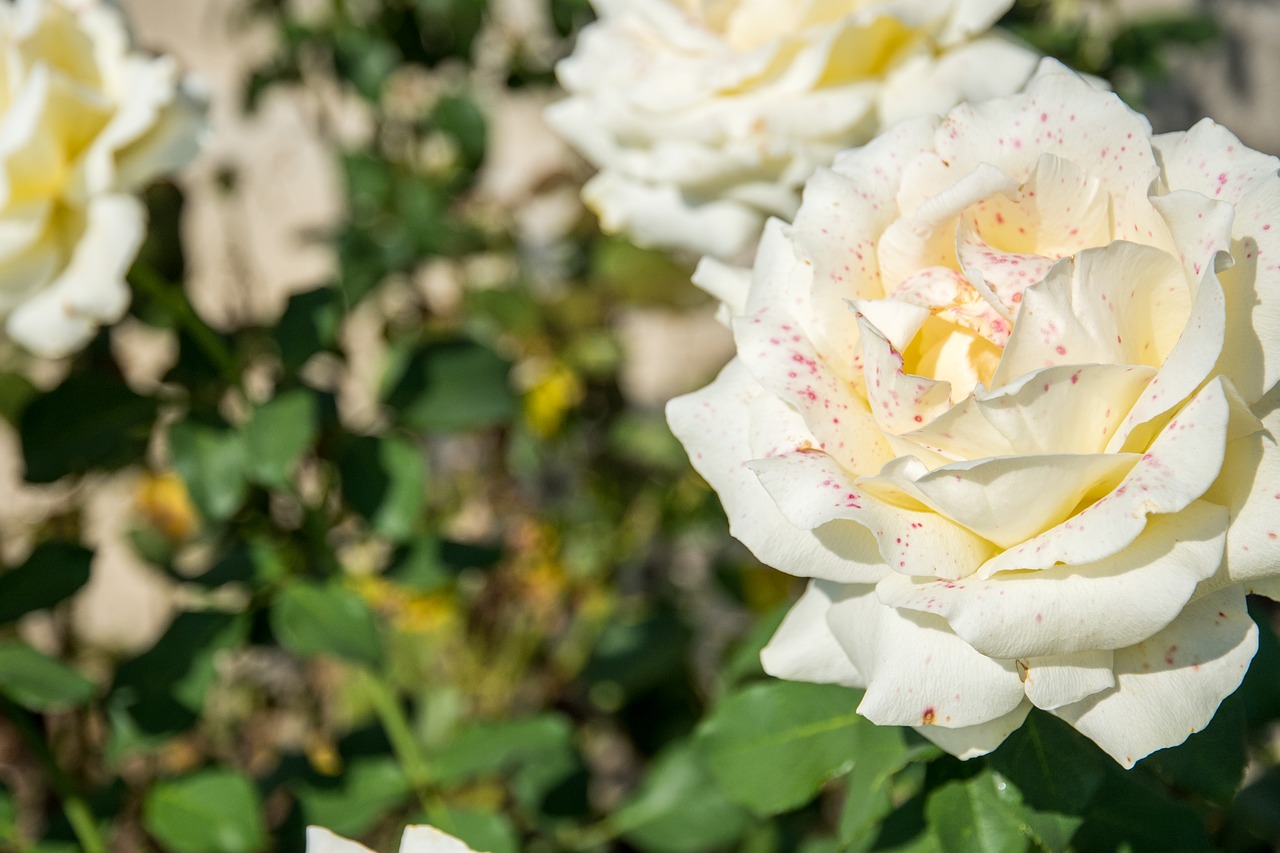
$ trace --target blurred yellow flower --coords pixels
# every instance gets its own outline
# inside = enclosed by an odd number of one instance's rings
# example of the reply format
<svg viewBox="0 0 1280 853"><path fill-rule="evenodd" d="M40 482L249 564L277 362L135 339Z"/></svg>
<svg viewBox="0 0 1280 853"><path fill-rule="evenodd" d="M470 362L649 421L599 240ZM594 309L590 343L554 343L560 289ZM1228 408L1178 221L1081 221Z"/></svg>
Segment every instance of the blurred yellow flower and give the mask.
<svg viewBox="0 0 1280 853"><path fill-rule="evenodd" d="M148 524L158 530L170 542L176 544L190 539L199 530L199 519L183 481L173 471L157 474L148 474L142 479L137 488L135 500L138 513Z"/></svg>

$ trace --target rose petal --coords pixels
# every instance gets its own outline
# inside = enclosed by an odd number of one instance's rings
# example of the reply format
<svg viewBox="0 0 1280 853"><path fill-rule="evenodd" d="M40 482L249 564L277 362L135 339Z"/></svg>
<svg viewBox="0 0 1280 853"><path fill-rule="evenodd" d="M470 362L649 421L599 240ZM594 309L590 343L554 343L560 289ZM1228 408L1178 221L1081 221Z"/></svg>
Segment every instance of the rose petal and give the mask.
<svg viewBox="0 0 1280 853"><path fill-rule="evenodd" d="M1099 561L1128 547L1146 528L1148 515L1180 512L1203 495L1218 478L1230 433L1231 408L1221 378L1211 382L1165 427L1122 483L1113 492L1053 529L995 556L978 571L984 579L1004 570L1043 569L1058 563L1080 565Z"/></svg>
<svg viewBox="0 0 1280 853"><path fill-rule="evenodd" d="M828 612L827 621L832 631L866 681L867 689L857 711L878 724L957 728L988 723L1013 711L1025 701L1022 684L1013 661L998 661L978 653L951 632L942 619L930 615L892 609L879 603L872 586L847 586Z"/></svg>
<svg viewBox="0 0 1280 853"><path fill-rule="evenodd" d="M839 595L839 587L824 581L811 581L805 592L789 611L770 641L761 652L761 663L766 673L778 678L817 683L831 683L854 687L863 686L864 681L827 625L826 614L831 606L833 595Z"/></svg>
<svg viewBox="0 0 1280 853"><path fill-rule="evenodd" d="M315 826L308 826L306 830L306 853L373 853L366 847L356 842L341 837L327 829Z"/></svg>
<svg viewBox="0 0 1280 853"><path fill-rule="evenodd" d="M1143 641L1172 622L1196 592L1198 583L1212 576L1221 564L1228 516L1224 508L1200 500L1178 514L1153 519L1141 537L1115 555L1090 564L1046 568L1035 572L1012 572L987 579L970 578L954 582L926 581L889 573L876 587L880 600L887 605L935 614L945 619L953 631L981 653L997 658L1026 658L1119 648Z"/></svg>
<svg viewBox="0 0 1280 853"><path fill-rule="evenodd" d="M1280 392L1274 391L1257 406L1265 410L1260 429L1228 442L1219 478L1204 497L1230 509L1231 518L1226 547L1227 575L1234 584L1280 576L1280 446L1276 443L1280 433L1280 409L1273 408L1280 400Z"/></svg>
<svg viewBox="0 0 1280 853"><path fill-rule="evenodd" d="M462 841L432 827L423 825L412 825L405 828L402 838L399 853L476 853Z"/></svg>
<svg viewBox="0 0 1280 853"><path fill-rule="evenodd" d="M1074 703L1115 686L1114 655L1110 649L1030 658L1023 668L1025 692L1032 703L1039 708L1050 710Z"/></svg>
<svg viewBox="0 0 1280 853"><path fill-rule="evenodd" d="M993 546L962 527L931 511L887 504L856 486L848 473L825 453L799 452L750 462L747 467L756 473L762 486L774 500L779 511L798 529L816 529L840 521L856 522L870 532L877 544L881 563L904 573L948 578L965 577L993 553Z"/></svg>
<svg viewBox="0 0 1280 853"><path fill-rule="evenodd" d="M1022 725L1031 709L1031 702L1024 701L1012 711L991 721L972 726L953 728L945 728L937 725L913 726L917 732L950 754L962 760L966 760L993 752L1014 731Z"/></svg>
<svg viewBox="0 0 1280 853"><path fill-rule="evenodd" d="M1209 723L1222 700L1237 689L1257 648L1258 629L1247 613L1243 588L1227 588L1190 604L1171 625L1147 641L1115 652L1116 688L1052 711L1091 739L1127 769L1152 751L1177 745Z"/></svg>
<svg viewBox="0 0 1280 853"><path fill-rule="evenodd" d="M930 471L912 457L901 457L886 465L879 476L859 478L858 487L887 501L900 504L917 501L1003 548L1013 546L1067 519L1086 497L1107 494L1132 468L1139 457L1132 454L1062 454L1010 456L952 463Z"/></svg>
<svg viewBox="0 0 1280 853"><path fill-rule="evenodd" d="M714 383L699 391L671 401L667 408L667 421L688 452L693 466L719 494L729 520L731 533L763 562L778 569L805 576L848 582L874 582L885 571L874 541L861 526L849 523L827 525L817 532L798 528L788 522L745 462L751 458L749 411L753 401L765 394L737 359L724 369Z"/></svg>

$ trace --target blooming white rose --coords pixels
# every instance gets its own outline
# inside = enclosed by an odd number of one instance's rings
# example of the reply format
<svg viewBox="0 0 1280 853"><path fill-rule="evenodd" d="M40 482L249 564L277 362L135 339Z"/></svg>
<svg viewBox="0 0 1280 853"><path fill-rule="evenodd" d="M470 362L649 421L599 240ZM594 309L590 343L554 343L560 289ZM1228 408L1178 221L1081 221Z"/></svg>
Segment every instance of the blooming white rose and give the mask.
<svg viewBox="0 0 1280 853"><path fill-rule="evenodd" d="M196 153L202 114L170 58L151 58L133 50L120 11L103 0L21 0L0 4L0 272L0 317L6 335L37 355L62 356L85 344L99 325L120 319L130 300L124 277L145 235L145 210L130 193L151 178L182 165Z"/></svg>
<svg viewBox="0 0 1280 853"><path fill-rule="evenodd" d="M1037 706L1065 720L1126 766L1205 727L1223 698L1237 688L1257 646L1256 628L1245 611L1246 592L1280 597L1280 391L1280 161L1249 149L1208 119L1187 132L1153 136L1146 120L1055 63L1045 63L1024 94L954 109L946 118L909 120L812 176L794 225L769 224L752 274L705 261L698 277L727 301L739 354L711 386L669 404L669 423L724 503L734 534L768 565L814 579L762 655L766 670L780 677L866 687L858 711L878 724L910 725L960 758L992 751Z"/></svg>
<svg viewBox="0 0 1280 853"><path fill-rule="evenodd" d="M1006 38L986 33L1013 0L592 0L600 20L581 31L575 53L556 67L559 79L572 96L548 111L548 120L601 171L583 191L607 231L626 231L641 245L688 250L725 259L738 258L754 246L767 215L791 218L804 180L842 149L865 142L884 126L901 118L942 112L962 100L977 100L1018 91L1034 70L1036 55Z"/></svg>
<svg viewBox="0 0 1280 853"><path fill-rule="evenodd" d="M430 826L420 825L406 827L399 848L399 853L477 853L461 841ZM371 853L366 847L358 843L345 839L324 828L312 826L307 828L306 841L306 853Z"/></svg>

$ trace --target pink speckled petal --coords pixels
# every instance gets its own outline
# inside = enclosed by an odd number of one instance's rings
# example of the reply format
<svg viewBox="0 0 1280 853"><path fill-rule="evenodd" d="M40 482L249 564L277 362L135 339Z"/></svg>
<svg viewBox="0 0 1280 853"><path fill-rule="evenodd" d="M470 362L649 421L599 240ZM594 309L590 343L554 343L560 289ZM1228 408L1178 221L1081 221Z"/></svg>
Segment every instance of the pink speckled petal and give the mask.
<svg viewBox="0 0 1280 853"><path fill-rule="evenodd" d="M799 529L819 529L837 522L855 522L870 531L876 542L884 565L907 574L953 578L967 576L994 552L994 546L960 526L924 508L913 509L887 504L856 486L852 477L825 453L798 452L782 456L756 460L748 464L784 516Z"/></svg>
<svg viewBox="0 0 1280 853"><path fill-rule="evenodd" d="M1188 322L1192 298L1178 262L1163 251L1132 243L1119 242L1100 249L1090 249L1057 263L1043 281L1026 289L1014 329L992 383L996 386L1008 384L1023 374L1049 366L1090 363L1143 365L1160 368Z"/></svg>
<svg viewBox="0 0 1280 853"><path fill-rule="evenodd" d="M848 582L875 581L885 572L875 542L860 525L849 523L829 525L817 531L798 528L787 521L746 463L752 457L750 412L753 402L767 395L736 359L725 368L715 382L700 391L672 400L667 409L667 418L673 432L682 441L694 467L718 492L729 520L731 533L765 563L788 573Z"/></svg>
<svg viewBox="0 0 1280 853"><path fill-rule="evenodd" d="M899 350L864 316L859 316L857 321L861 332L863 359L868 399L872 415L881 428L892 434L903 434L931 421L950 407L951 383L906 374L903 369L903 359ZM902 305L905 310L924 311L913 306Z"/></svg>
<svg viewBox="0 0 1280 853"><path fill-rule="evenodd" d="M872 586L849 586L828 612L828 624L869 686L857 711L880 725L918 725L954 728L986 724L1013 711L1024 702L1024 691L1013 660L998 661L977 652L952 633L940 617L892 609L880 603Z"/></svg>
<svg viewBox="0 0 1280 853"><path fill-rule="evenodd" d="M1032 173L1041 154L1046 153L1087 166L1112 201L1113 223L1112 239L1133 240L1167 248L1170 244L1162 222L1147 200L1148 189L1159 173L1150 142L1150 126L1146 119L1129 109L1115 94L1100 91L1056 61L1045 60L1023 95L979 103L960 105L947 116L937 134L937 150L941 158L963 175L986 163L995 163L1021 183Z"/></svg>
<svg viewBox="0 0 1280 853"><path fill-rule="evenodd" d="M1000 571L1047 568L1058 563L1082 565L1107 558L1132 544L1147 526L1149 515L1179 512L1201 497L1218 478L1230 434L1231 408L1222 380L1211 381L1162 431L1118 488L1069 520L1020 545L1001 552L979 570L982 577L990 577Z"/></svg>
<svg viewBox="0 0 1280 853"><path fill-rule="evenodd" d="M1195 601L1171 625L1146 641L1115 652L1116 687L1078 703L1065 706L1052 711L1098 744L1126 769L1153 751L1176 745L1209 724L1221 701L1237 689L1256 650L1259 634L1245 607L1244 588L1231 587Z"/></svg>
<svg viewBox="0 0 1280 853"><path fill-rule="evenodd" d="M1030 702L1024 701L1012 711L991 721L972 726L956 728L946 728L936 725L916 725L913 729L950 754L962 760L967 760L993 752L1013 732L1023 724L1032 706Z"/></svg>
<svg viewBox="0 0 1280 853"><path fill-rule="evenodd" d="M929 581L889 573L876 587L884 604L942 616L957 634L982 653L997 658L1027 658L1125 647L1146 639L1174 620L1194 594L1199 583L1215 574L1221 563L1228 516L1224 508L1200 500L1181 512L1153 519L1143 534L1121 552L1095 563L1076 566L1057 566L1034 572L1013 572L988 579L968 578L955 582Z"/></svg>
<svg viewBox="0 0 1280 853"><path fill-rule="evenodd" d="M823 581L811 581L803 595L790 610L769 642L761 652L761 662L766 673L778 678L815 683L829 683L860 687L865 683L827 625L826 614L831 606L833 596L839 595L839 586Z"/></svg>
<svg viewBox="0 0 1280 853"><path fill-rule="evenodd" d="M1261 421L1262 429L1229 441L1220 477L1204 497L1231 509L1231 520L1226 547L1228 576L1233 583L1251 582L1262 579L1280 577L1280 443L1280 409L1270 408L1280 403L1280 392L1273 392L1258 405L1268 408Z"/></svg>
<svg viewBox="0 0 1280 853"><path fill-rule="evenodd" d="M864 491L896 505L918 502L1003 548L1014 546L1068 519L1082 500L1107 494L1128 474L1140 457L1134 454L1058 454L1007 456L952 463L930 471L912 457L901 457L889 463L878 476L859 478L857 485Z"/></svg>
<svg viewBox="0 0 1280 853"><path fill-rule="evenodd" d="M1050 710L1080 701L1115 686L1114 667L1114 654L1110 649L1031 658L1025 661L1022 668L1025 691L1032 704L1043 709Z"/></svg>

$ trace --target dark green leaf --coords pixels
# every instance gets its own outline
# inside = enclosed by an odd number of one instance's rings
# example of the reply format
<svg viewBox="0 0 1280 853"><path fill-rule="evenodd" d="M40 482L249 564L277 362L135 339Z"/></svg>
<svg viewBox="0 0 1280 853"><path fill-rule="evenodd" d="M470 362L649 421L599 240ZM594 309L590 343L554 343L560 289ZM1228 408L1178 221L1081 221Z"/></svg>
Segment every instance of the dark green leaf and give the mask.
<svg viewBox="0 0 1280 853"><path fill-rule="evenodd" d="M304 658L320 654L329 654L371 666L377 666L381 660L381 646L375 619L367 604L356 594L337 583L320 585L307 582L295 582L286 588L271 608L270 618L272 630L283 646Z"/></svg>
<svg viewBox="0 0 1280 853"><path fill-rule="evenodd" d="M909 761L913 754L906 744L902 730L896 727L867 726L863 729L853 767L846 779L846 795L839 825L840 839L852 849L867 849L878 831L878 824L893 808L890 779Z"/></svg>
<svg viewBox="0 0 1280 853"><path fill-rule="evenodd" d="M1202 820L1191 808L1170 798L1140 770L1125 771L1113 765L1095 796L1093 806L1086 815L1086 820L1072 840L1075 850L1117 850L1126 845L1135 853L1166 853L1170 851L1206 851L1211 849Z"/></svg>
<svg viewBox="0 0 1280 853"><path fill-rule="evenodd" d="M207 426L187 421L175 424L170 431L170 450L174 467L185 483L194 503L206 519L213 521L223 521L238 510L245 499L247 488L245 477L245 447L241 436L234 430Z"/></svg>
<svg viewBox="0 0 1280 853"><path fill-rule="evenodd" d="M394 438L380 439L367 436L354 436L349 439L337 461L344 495L353 509L369 521L377 532L396 542L409 540L416 532L426 500L427 476L426 460L420 449L410 442Z"/></svg>
<svg viewBox="0 0 1280 853"><path fill-rule="evenodd" d="M119 381L108 377L73 374L55 389L34 399L21 415L20 426L27 481L46 484L69 474L80 474L96 469L113 470L135 462L144 455L158 408L156 401L136 394Z"/></svg>
<svg viewBox="0 0 1280 853"><path fill-rule="evenodd" d="M851 768L858 751L860 730L868 724L854 713L860 694L843 687L778 681L756 684L725 700L701 726L696 742L713 774L730 797L762 817L787 811L810 801L824 783Z"/></svg>
<svg viewBox="0 0 1280 853"><path fill-rule="evenodd" d="M1243 698L1237 693L1224 700L1208 726L1179 746L1157 752L1144 760L1145 769L1151 771L1179 789L1196 792L1225 804L1234 796L1240 785L1248 758Z"/></svg>
<svg viewBox="0 0 1280 853"><path fill-rule="evenodd" d="M432 116L432 123L436 128L452 137L457 144L464 166L468 172L475 172L482 164L486 151L486 129L484 117L471 101L463 97L446 97L439 102Z"/></svg>
<svg viewBox="0 0 1280 853"><path fill-rule="evenodd" d="M724 849L742 835L750 821L749 813L727 797L690 746L681 745L659 756L652 765L635 796L613 815L614 824L631 844L649 853L691 853L712 849Z"/></svg>
<svg viewBox="0 0 1280 853"><path fill-rule="evenodd" d="M275 339L280 351L282 364L287 373L296 373L314 354L331 348L334 344L341 315L341 308L338 298L341 294L336 288L326 287L295 295L290 298L284 314L274 330Z"/></svg>
<svg viewBox="0 0 1280 853"><path fill-rule="evenodd" d="M143 732L153 734L179 731L190 725L204 704L206 694L216 679L215 659L220 652L243 645L248 633L248 622L243 616L210 612L180 613L152 648L136 658L119 665L112 691L113 703L125 709Z"/></svg>
<svg viewBox="0 0 1280 853"><path fill-rule="evenodd" d="M1040 811L1073 814L1081 814L1104 779L1104 769L1112 762L1097 747L1064 722L1045 712L1034 710L1025 721L988 759L989 764L1016 785L1028 806Z"/></svg>
<svg viewBox="0 0 1280 853"><path fill-rule="evenodd" d="M517 410L517 399L508 382L509 364L490 349L470 341L459 340L426 346L413 356L399 383L390 395L388 403L400 411L404 423L428 431L447 432L489 427L510 422Z"/></svg>
<svg viewBox="0 0 1280 853"><path fill-rule="evenodd" d="M35 387L24 377L14 373L0 373L0 417L16 427L20 422L22 413L28 404L38 393Z"/></svg>
<svg viewBox="0 0 1280 853"><path fill-rule="evenodd" d="M143 819L146 829L165 849L174 853L252 853L266 848L268 843L259 795L252 783L239 773L226 770L207 770L180 779L158 783L148 792L143 805Z"/></svg>
<svg viewBox="0 0 1280 853"><path fill-rule="evenodd" d="M46 542L38 546L23 565L0 575L0 624L12 621L29 612L49 608L71 596L89 580L92 552L73 544L60 542Z"/></svg>
<svg viewBox="0 0 1280 853"><path fill-rule="evenodd" d="M0 641L0 692L21 706L34 711L62 710L80 705L93 698L95 690L94 684L66 665L17 641Z"/></svg>
<svg viewBox="0 0 1280 853"><path fill-rule="evenodd" d="M244 441L246 456L246 470L250 479L263 486L282 489L287 488L298 461L314 441L317 428L317 409L315 399L309 392L300 389L286 392L267 403L255 408L252 416L245 428Z"/></svg>

